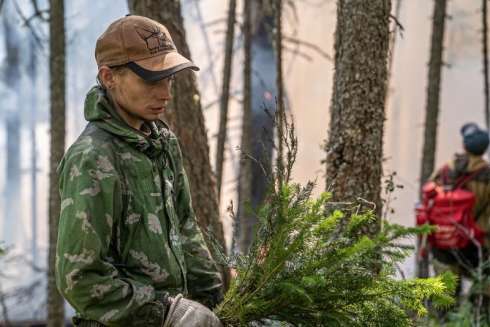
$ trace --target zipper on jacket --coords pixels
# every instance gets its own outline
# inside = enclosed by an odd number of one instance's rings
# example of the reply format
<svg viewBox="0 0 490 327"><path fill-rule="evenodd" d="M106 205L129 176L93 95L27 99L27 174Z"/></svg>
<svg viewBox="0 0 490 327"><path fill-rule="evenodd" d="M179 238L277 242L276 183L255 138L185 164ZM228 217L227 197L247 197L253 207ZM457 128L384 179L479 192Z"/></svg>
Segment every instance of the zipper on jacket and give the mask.
<svg viewBox="0 0 490 327"><path fill-rule="evenodd" d="M169 213L167 209L167 203L165 195L165 180L163 170L167 168L165 167L162 168L158 159L158 156L156 156L155 161L158 170L158 174L160 179L162 196L167 217L168 218L163 220L165 220L167 233L168 233L167 238L168 245L181 270L182 288L186 290L187 288L187 283L185 273L178 256L177 256L171 243L170 236L171 231L172 227L172 222ZM170 192L169 197L172 197L172 201L175 211L176 200L173 192ZM165 153L162 155L166 156L168 155L167 151L162 151ZM164 160L166 164L166 157ZM167 164L164 165L167 166Z"/></svg>

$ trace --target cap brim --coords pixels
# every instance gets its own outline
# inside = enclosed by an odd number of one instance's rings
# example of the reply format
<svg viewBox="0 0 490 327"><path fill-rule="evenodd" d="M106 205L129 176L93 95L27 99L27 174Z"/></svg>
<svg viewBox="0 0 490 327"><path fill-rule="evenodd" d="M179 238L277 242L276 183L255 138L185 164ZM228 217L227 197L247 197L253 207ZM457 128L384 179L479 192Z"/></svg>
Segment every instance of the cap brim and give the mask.
<svg viewBox="0 0 490 327"><path fill-rule="evenodd" d="M133 62L126 63L125 65L140 77L150 82L156 82L166 78L184 69L189 68L198 71L199 69L196 65L178 53L176 52L169 52L167 54Z"/></svg>

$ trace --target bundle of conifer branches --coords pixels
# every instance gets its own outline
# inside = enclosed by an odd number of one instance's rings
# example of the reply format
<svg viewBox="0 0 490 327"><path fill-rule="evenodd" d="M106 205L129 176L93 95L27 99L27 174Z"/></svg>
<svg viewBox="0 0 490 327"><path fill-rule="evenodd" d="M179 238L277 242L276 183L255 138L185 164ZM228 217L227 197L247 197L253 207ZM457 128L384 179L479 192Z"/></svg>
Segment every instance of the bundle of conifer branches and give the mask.
<svg viewBox="0 0 490 327"><path fill-rule="evenodd" d="M427 313L422 301L429 298L436 306L447 306L453 302L451 295L455 290L456 276L449 273L434 278L405 280L396 278L396 264L409 256L411 248L401 242L404 238L430 232L431 228L427 226L408 228L384 222L379 233L371 239L362 235L362 228L368 224L379 223L371 210L331 203L329 193L325 192L314 199L311 195L315 185L311 182L304 187L291 182L291 174L297 151L297 141L293 127L282 117L285 130L283 143L287 150L284 162L278 160L268 176L269 190L266 197L258 209L250 212L256 220L253 243L247 254L235 253L234 241L230 255L226 257L221 250L221 262L236 270L236 276L232 281L223 301L214 311L226 326L409 326L414 325L407 312L414 311L420 315ZM350 218L347 227L341 227L340 221L348 214ZM213 241L216 251L220 251L217 241ZM277 126L278 118L272 116Z"/></svg>

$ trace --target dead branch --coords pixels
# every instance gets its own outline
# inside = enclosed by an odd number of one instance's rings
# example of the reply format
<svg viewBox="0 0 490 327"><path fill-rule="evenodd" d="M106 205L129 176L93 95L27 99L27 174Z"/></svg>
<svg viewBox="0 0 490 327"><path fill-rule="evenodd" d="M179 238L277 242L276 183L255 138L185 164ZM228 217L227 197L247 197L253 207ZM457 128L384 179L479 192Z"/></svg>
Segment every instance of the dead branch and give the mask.
<svg viewBox="0 0 490 327"><path fill-rule="evenodd" d="M397 17L391 14L390 13L390 18L393 19L396 25L400 30L400 31L404 31L404 28L402 24L398 21Z"/></svg>
<svg viewBox="0 0 490 327"><path fill-rule="evenodd" d="M323 50L317 45L313 43L286 36L283 35L283 40L288 42L291 43L296 44L307 47L314 50L329 61L334 62L334 60L331 55L330 55Z"/></svg>
<svg viewBox="0 0 490 327"><path fill-rule="evenodd" d="M34 9L34 13L30 19L37 18L41 20L41 21L48 22L49 20L49 9L44 10L40 10L38 5L37 0L31 0Z"/></svg>
<svg viewBox="0 0 490 327"><path fill-rule="evenodd" d="M296 49L292 49L288 47L283 46L283 50L286 52L291 53L295 56L298 56L304 59L309 62L313 61L313 58L309 55Z"/></svg>
<svg viewBox="0 0 490 327"><path fill-rule="evenodd" d="M38 34L42 34L42 31L36 30L32 24L32 20L33 21L35 17L44 22L49 21L42 14L49 11L40 11L36 8L38 3L35 3L35 11L34 15L28 18L23 13L16 0L11 3L13 3L15 9L23 22L24 26L26 26L31 32L31 34L34 39L35 43L40 50L44 48L42 38ZM48 38L43 34L44 39ZM36 2L35 0L32 1Z"/></svg>

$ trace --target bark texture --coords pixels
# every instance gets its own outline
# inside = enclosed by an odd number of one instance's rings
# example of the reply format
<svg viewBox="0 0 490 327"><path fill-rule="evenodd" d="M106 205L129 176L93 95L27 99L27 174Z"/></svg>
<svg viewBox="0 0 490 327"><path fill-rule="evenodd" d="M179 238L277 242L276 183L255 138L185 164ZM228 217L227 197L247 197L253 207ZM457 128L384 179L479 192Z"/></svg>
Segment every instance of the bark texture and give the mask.
<svg viewBox="0 0 490 327"><path fill-rule="evenodd" d="M165 118L178 138L182 151L185 169L188 175L193 203L193 207L200 225L205 229L212 226L215 237L226 249L223 228L220 220L216 188L216 182L212 172L209 157L209 149L205 124L194 72L188 68L177 74L172 89L173 98L166 109ZM187 44L180 2L172 0L127 0L131 13L148 17L163 24L168 30L180 54L191 60L190 50ZM229 272L220 267L225 287L229 284Z"/></svg>
<svg viewBox="0 0 490 327"><path fill-rule="evenodd" d="M430 57L429 66L425 123L423 154L421 166L420 184L421 186L427 181L434 169L435 165L435 157L437 138L437 132L440 97L440 88L443 60L442 61L443 51L443 44L446 15L446 0L435 0L434 13L433 18Z"/></svg>
<svg viewBox="0 0 490 327"><path fill-rule="evenodd" d="M64 0L50 0L50 74L51 78L50 85L51 92L50 96L51 106L51 140L50 171L49 217L49 243L48 266L48 327L59 327L64 326L64 301L59 292L56 286L55 276L56 246L58 235L59 219L60 215L61 201L59 190L59 177L56 172L56 170L63 156L65 148L65 45Z"/></svg>
<svg viewBox="0 0 490 327"><path fill-rule="evenodd" d="M389 17L392 3L388 0L340 0L338 4L335 40L335 68L333 92L330 111L330 126L329 137L326 148L327 154L327 189L333 192L333 201L341 202L346 201L365 205L366 203L358 198L374 203L379 217L381 210L381 198L382 156L384 113L387 85L387 57L389 42ZM376 221L366 232L369 236L379 231L379 225ZM363 208L372 209L370 204Z"/></svg>

